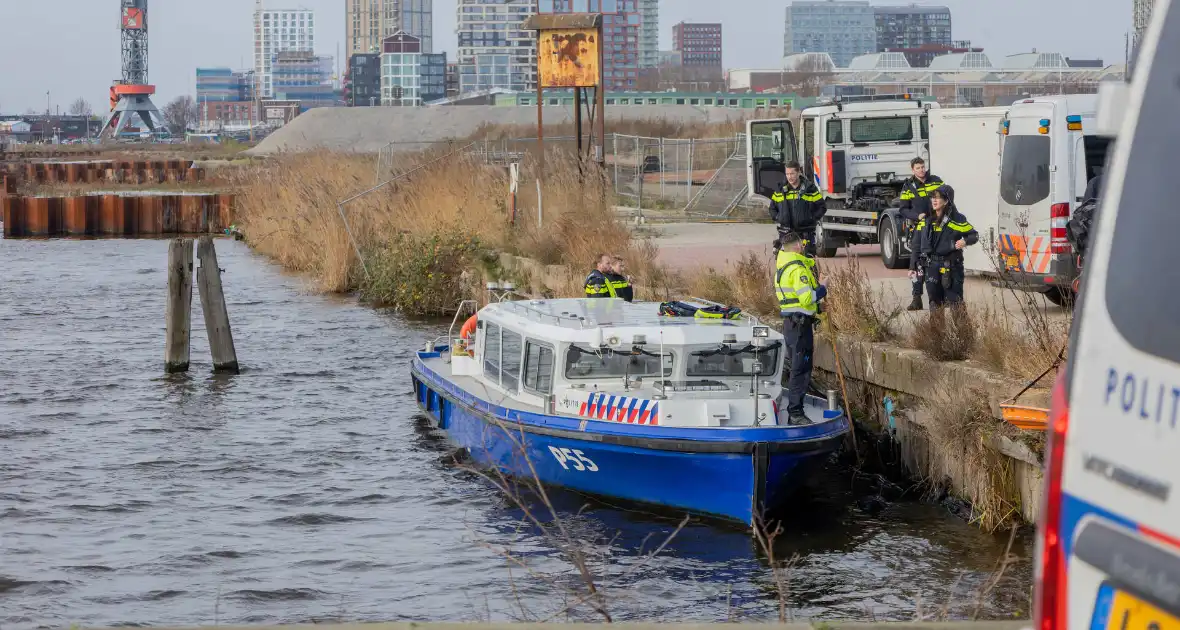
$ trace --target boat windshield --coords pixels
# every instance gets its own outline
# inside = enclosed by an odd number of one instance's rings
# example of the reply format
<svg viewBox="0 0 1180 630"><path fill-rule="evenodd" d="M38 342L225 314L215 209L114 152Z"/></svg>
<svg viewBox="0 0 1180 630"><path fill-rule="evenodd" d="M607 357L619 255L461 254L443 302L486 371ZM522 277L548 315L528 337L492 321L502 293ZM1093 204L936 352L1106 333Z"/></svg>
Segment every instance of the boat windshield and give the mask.
<svg viewBox="0 0 1180 630"><path fill-rule="evenodd" d="M759 362L761 368L756 375L766 377L773 376L778 369L781 341L758 349L753 345L728 347L724 346L703 349L690 353L687 360L686 373L689 377L744 377L754 376L754 363Z"/></svg>
<svg viewBox="0 0 1180 630"><path fill-rule="evenodd" d="M565 374L567 379L582 379L659 376L661 363L663 377L671 376L673 365L673 354L669 352L662 355L643 351L615 351L611 349L596 349L586 346L571 345L567 351L566 356Z"/></svg>

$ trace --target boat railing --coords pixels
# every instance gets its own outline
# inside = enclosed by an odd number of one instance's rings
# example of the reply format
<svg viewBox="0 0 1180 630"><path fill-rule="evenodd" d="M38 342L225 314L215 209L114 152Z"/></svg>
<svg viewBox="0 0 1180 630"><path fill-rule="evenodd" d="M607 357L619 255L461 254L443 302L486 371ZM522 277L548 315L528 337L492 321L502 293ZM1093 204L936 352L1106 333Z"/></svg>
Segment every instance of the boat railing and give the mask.
<svg viewBox="0 0 1180 630"><path fill-rule="evenodd" d="M539 323L544 323L551 322L559 326L575 326L580 329L584 329L588 324L586 319L573 314L564 317L543 311L523 302L502 302L500 305L505 308L513 311L529 319L535 319ZM598 324L592 321L588 325L598 325Z"/></svg>
<svg viewBox="0 0 1180 630"><path fill-rule="evenodd" d="M478 313L478 302L474 300L463 300L459 305L454 316L446 336L440 336L435 338L426 348L427 351L433 351L439 344L439 342L445 340L448 346L453 346L455 339L455 328L458 324L459 319L464 313L466 309L470 307L472 314Z"/></svg>

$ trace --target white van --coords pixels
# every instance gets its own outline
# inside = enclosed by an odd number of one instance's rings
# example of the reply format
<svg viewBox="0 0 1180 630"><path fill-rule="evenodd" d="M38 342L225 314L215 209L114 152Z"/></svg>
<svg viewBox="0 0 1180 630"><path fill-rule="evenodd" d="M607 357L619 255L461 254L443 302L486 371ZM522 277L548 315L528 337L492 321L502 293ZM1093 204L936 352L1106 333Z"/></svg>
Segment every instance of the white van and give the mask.
<svg viewBox="0 0 1180 630"><path fill-rule="evenodd" d="M1031 98L1015 102L1001 126L1005 136L1001 161L998 218L998 247L1004 266L1020 288L1043 292L1049 300L1060 305L1072 296L1071 286L1077 272L1075 255L1066 235L1066 225L1075 207L1083 202L1087 183L1101 172L1111 140L1095 133L1097 99L1096 95L1068 95Z"/></svg>
<svg viewBox="0 0 1180 630"><path fill-rule="evenodd" d="M1180 145L1180 0L1158 0L1125 110L1117 111L1122 123L1108 173L1081 288L1068 361L1055 388L1046 459L1045 488L1038 538L1035 629L1174 630L1180 627L1180 322L1180 270L1176 263L1180 216L1177 211L1175 147Z"/></svg>

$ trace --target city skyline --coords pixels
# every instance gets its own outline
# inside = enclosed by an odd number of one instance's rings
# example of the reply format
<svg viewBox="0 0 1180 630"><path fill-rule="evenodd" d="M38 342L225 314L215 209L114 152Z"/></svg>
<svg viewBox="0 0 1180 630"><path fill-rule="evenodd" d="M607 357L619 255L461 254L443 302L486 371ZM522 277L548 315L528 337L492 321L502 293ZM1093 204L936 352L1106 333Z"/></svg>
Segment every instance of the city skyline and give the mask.
<svg viewBox="0 0 1180 630"><path fill-rule="evenodd" d="M34 52L39 56L37 64L10 64L0 91L0 111L19 114L29 109L45 111L47 90L51 104L65 111L73 100L83 96L97 111L104 111L108 88L120 71L117 1L57 0L52 8L43 3L24 3L5 8L7 18L26 27L9 31L0 41L0 55L17 59ZM1126 35L1132 28L1131 0L1120 0L1115 8L1104 0L1038 0L1036 8L1020 0L995 0L986 7L970 0L937 0L917 4L949 6L955 20L955 38L970 40L996 58L1034 49L1078 57L1101 57L1109 64L1123 63ZM201 67L253 68L253 3L246 0L206 0L199 4L155 1L149 6L152 82L157 86L161 104L179 95L195 93L195 68ZM723 61L724 68L776 67L781 61L786 3L776 0L739 0L722 12L712 0L665 0L660 4L659 49L671 50L672 26L679 22L721 22L727 35ZM316 53L345 59L345 0L266 0L267 10L296 6L316 11ZM453 59L457 51L455 0L434 0L434 49ZM70 15L72 37L58 39L56 15ZM1054 16L1054 28L1045 28L1044 15ZM872 2L873 6L908 4L908 2ZM52 40L58 42L48 51L39 43ZM1013 17L1028 14L1026 21Z"/></svg>

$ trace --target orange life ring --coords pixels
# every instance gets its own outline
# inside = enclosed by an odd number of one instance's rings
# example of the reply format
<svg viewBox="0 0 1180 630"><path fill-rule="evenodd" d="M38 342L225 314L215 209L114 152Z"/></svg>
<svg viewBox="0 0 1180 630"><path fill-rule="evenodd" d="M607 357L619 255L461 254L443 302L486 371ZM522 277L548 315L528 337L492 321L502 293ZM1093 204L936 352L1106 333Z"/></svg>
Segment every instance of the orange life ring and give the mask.
<svg viewBox="0 0 1180 630"><path fill-rule="evenodd" d="M477 326L477 315L472 315L465 323L461 329L460 338L469 341L475 333Z"/></svg>

